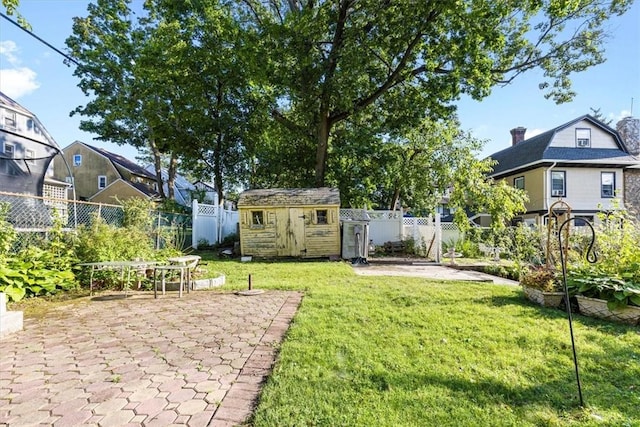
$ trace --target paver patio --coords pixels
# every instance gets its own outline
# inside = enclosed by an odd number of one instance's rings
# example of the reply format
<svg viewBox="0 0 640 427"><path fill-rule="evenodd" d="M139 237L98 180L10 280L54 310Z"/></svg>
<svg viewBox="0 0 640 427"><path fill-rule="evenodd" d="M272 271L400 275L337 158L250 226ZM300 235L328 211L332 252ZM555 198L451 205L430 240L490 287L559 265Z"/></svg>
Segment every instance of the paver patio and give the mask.
<svg viewBox="0 0 640 427"><path fill-rule="evenodd" d="M0 426L52 425L57 426L87 425L102 426L162 426L179 425L200 426L231 426L243 423L252 414L262 384L271 371L277 350L302 299L302 293L271 290L259 295L243 296L227 293L197 291L178 298L174 292L155 300L151 293L137 293L125 299L122 295L97 297L58 309L42 319L25 318L24 330L0 340Z"/></svg>

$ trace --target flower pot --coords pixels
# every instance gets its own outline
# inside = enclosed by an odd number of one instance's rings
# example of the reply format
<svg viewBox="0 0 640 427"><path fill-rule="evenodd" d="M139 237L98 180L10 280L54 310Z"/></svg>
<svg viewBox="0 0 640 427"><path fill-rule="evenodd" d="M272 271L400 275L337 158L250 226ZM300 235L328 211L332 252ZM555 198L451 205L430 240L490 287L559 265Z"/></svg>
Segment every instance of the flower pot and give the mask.
<svg viewBox="0 0 640 427"><path fill-rule="evenodd" d="M564 294L563 292L545 292L538 289L526 286L523 286L523 290L526 298L533 302L546 307L550 307L555 308L559 307L562 301Z"/></svg>
<svg viewBox="0 0 640 427"><path fill-rule="evenodd" d="M640 307L632 306L628 306L623 308L612 310L614 311L608 309L606 300L591 298L579 295L575 296L579 307L580 313L587 316L620 322L632 325L636 325L640 324Z"/></svg>

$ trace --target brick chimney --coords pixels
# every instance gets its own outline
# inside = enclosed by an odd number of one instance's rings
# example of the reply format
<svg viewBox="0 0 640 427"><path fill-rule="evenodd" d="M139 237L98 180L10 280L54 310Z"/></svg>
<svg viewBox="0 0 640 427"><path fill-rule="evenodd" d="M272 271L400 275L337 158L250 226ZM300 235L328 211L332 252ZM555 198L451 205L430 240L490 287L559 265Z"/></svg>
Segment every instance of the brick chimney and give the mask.
<svg viewBox="0 0 640 427"><path fill-rule="evenodd" d="M526 128L522 127L519 127L515 128L510 131L512 138L512 146L514 146L519 143L523 141L524 141L525 137Z"/></svg>
<svg viewBox="0 0 640 427"><path fill-rule="evenodd" d="M617 123L616 127L619 134L631 155L638 156L640 155L640 119L629 117L625 117Z"/></svg>

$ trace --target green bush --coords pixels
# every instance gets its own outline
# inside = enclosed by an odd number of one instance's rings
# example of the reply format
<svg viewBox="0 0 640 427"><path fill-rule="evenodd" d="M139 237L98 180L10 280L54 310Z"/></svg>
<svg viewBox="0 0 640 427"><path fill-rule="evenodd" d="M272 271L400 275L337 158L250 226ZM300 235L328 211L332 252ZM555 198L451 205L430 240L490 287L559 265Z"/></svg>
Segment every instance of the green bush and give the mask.
<svg viewBox="0 0 640 427"><path fill-rule="evenodd" d="M14 254L8 253L16 236L12 226L6 220L7 209L3 206L0 210L0 272L0 291L5 293L10 301L18 301L26 297L45 295L51 295L61 290L74 289L78 286L71 268L77 260L74 253L75 239L71 236L62 232L62 224L57 220L49 234L49 239L40 243L41 247L33 245Z"/></svg>
<svg viewBox="0 0 640 427"><path fill-rule="evenodd" d="M600 214L598 224L595 228L595 249L599 260L594 264L590 264L584 256L574 258L568 267L567 280L570 289L573 294L607 300L610 309L627 305L640 305L640 222L626 211L619 209L615 209L607 213ZM576 246L577 252L584 252L590 239L583 237L575 240L581 244Z"/></svg>

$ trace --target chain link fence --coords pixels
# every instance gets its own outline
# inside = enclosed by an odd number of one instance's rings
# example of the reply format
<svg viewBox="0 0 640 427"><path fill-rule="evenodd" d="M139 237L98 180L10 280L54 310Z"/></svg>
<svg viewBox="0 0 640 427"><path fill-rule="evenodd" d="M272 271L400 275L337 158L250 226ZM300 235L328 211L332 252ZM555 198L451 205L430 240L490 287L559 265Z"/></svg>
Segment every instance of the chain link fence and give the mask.
<svg viewBox="0 0 640 427"><path fill-rule="evenodd" d="M121 227L124 219L124 211L123 206L70 200L4 192L0 192L0 204L6 204L9 208L6 220L16 231L17 237L13 250L17 252L31 245L37 245L46 239L54 224L61 226L62 230L66 232L75 232L78 227L90 225L99 217L107 224L117 227ZM156 241L156 247L163 247L162 236L168 234L162 231L172 230L174 234L179 234L183 249L191 245L192 215L152 211Z"/></svg>

